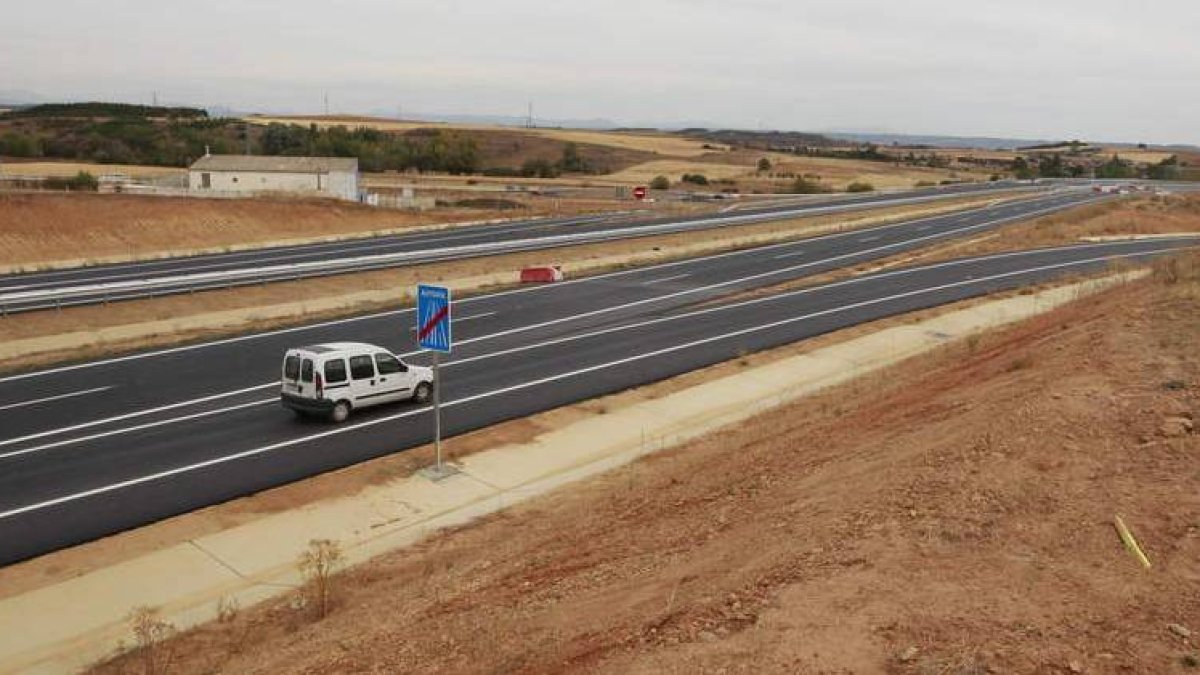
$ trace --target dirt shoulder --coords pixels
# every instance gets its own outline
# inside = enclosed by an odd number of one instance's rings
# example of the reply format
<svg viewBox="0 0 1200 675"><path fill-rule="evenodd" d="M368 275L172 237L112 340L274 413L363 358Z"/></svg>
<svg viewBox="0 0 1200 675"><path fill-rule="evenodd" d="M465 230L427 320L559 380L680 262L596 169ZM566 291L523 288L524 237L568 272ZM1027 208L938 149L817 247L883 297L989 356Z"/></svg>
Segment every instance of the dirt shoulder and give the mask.
<svg viewBox="0 0 1200 675"><path fill-rule="evenodd" d="M409 303L408 292L419 282L443 282L461 294L482 292L516 284L517 270L524 266L552 262L563 265L569 277L680 259L940 213L990 203L999 196L976 197L835 215L803 218L734 227L483 258L200 293L34 313L0 319L0 371L184 342L393 308Z"/></svg>
<svg viewBox="0 0 1200 675"><path fill-rule="evenodd" d="M1158 275L792 404L675 449L349 570L337 579L337 605L324 621L309 622L283 601L236 613L228 621L189 632L171 646L174 672L494 671L685 672L1189 672L1200 609L1200 498L1195 421L1200 412L1200 262L1194 259L1160 267ZM1111 524L1117 513L1130 525L1153 566L1144 570L1122 546ZM100 672L119 672L135 660L108 663Z"/></svg>

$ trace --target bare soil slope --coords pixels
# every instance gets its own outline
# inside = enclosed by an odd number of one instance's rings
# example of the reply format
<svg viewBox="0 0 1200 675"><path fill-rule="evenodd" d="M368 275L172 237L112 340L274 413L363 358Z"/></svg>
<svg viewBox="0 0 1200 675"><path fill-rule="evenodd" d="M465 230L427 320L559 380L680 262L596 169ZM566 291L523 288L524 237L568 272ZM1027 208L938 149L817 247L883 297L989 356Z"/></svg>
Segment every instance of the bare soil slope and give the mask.
<svg viewBox="0 0 1200 675"><path fill-rule="evenodd" d="M1191 429L1200 411L1200 265L1195 258L1142 281L991 336L901 366L889 372L768 413L748 424L682 447L354 569L336 579L337 607L320 623L282 602L246 611L170 644L179 672L824 672L829 673L1190 672L1200 620L1200 437ZM1147 571L1123 549L1111 524L1118 512L1129 523L1154 565ZM99 669L109 673L139 666L128 656Z"/></svg>
<svg viewBox="0 0 1200 675"><path fill-rule="evenodd" d="M434 223L475 220L497 217L497 213L475 209L440 209L435 212L418 213L376 208L330 200L249 199L227 200L84 194L0 194L0 265L35 265L46 262L99 260L108 257L135 257L246 246L298 239L363 235L373 232ZM525 209L516 213L523 217L538 215L537 210Z"/></svg>

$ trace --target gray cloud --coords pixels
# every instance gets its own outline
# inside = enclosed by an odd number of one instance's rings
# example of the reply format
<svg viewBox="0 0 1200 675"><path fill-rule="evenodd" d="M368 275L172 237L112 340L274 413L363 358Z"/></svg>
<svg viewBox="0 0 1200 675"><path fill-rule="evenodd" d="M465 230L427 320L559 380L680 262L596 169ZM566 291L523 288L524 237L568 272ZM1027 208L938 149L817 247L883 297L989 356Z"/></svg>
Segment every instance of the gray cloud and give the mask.
<svg viewBox="0 0 1200 675"><path fill-rule="evenodd" d="M206 3L62 0L52 3L24 3L0 24L0 90L30 90L55 98L145 100L156 90L163 100L266 110L320 110L323 91L339 111L391 110L520 114L530 98L542 117L607 118L626 123L703 119L729 126L805 129L864 128L904 132L1089 138L1157 142L1200 142L1200 129L1185 111L1200 109L1200 4L1185 0L1134 3L1124 0L891 1L864 0L854 3L703 0L616 1L599 3L504 0L477 2L210 0Z"/></svg>

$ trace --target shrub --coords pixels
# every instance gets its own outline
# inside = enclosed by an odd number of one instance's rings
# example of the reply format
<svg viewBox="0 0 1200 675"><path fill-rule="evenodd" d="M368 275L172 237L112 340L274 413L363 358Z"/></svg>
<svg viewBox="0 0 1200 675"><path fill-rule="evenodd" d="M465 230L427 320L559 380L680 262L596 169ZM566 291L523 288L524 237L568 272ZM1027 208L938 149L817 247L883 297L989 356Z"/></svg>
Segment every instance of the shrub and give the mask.
<svg viewBox="0 0 1200 675"><path fill-rule="evenodd" d="M771 163L768 158L764 157L758 160L757 165L757 170L760 172L764 172L769 171L772 167Z"/></svg>
<svg viewBox="0 0 1200 675"><path fill-rule="evenodd" d="M651 180L649 184L649 188L657 190L665 190L670 188L670 181L665 175L658 175Z"/></svg>
<svg viewBox="0 0 1200 675"><path fill-rule="evenodd" d="M829 192L829 188L817 181L802 176L795 179L791 187L792 193L799 194L817 194Z"/></svg>
<svg viewBox="0 0 1200 675"><path fill-rule="evenodd" d="M875 188L871 183L856 181L851 183L847 187L847 192L854 193L871 192L875 190Z"/></svg>
<svg viewBox="0 0 1200 675"><path fill-rule="evenodd" d="M708 185L709 182L706 176L702 174L685 174L680 177L682 182L698 185Z"/></svg>
<svg viewBox="0 0 1200 675"><path fill-rule="evenodd" d="M310 541L309 546L299 557L297 566L304 580L307 593L306 601L310 604L317 619L321 619L328 615L333 596L332 580L333 574L342 562L342 555L338 542L328 539L315 539Z"/></svg>
<svg viewBox="0 0 1200 675"><path fill-rule="evenodd" d="M543 159L530 159L523 163L521 170L521 175L526 177L553 178L559 176L559 170L557 166Z"/></svg>
<svg viewBox="0 0 1200 675"><path fill-rule="evenodd" d="M42 184L44 188L54 190L87 191L96 191L98 188L98 180L91 174L85 171L80 171L73 177L69 178L51 177L46 179Z"/></svg>

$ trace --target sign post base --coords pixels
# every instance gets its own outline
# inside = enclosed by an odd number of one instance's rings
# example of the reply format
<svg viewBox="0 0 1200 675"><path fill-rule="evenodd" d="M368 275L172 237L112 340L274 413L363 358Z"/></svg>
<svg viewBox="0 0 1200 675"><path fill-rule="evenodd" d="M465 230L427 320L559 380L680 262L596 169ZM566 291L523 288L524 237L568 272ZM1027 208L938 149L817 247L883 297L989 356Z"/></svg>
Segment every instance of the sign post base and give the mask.
<svg viewBox="0 0 1200 675"><path fill-rule="evenodd" d="M420 470L419 474L432 482L438 482L455 475L461 473L460 469L455 465L448 463L442 463L429 466Z"/></svg>

